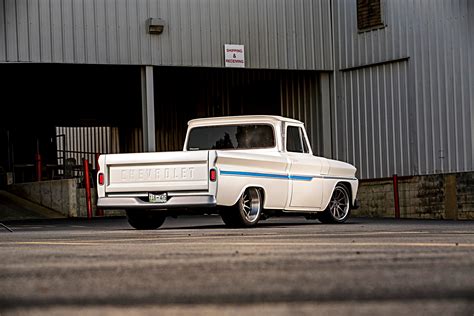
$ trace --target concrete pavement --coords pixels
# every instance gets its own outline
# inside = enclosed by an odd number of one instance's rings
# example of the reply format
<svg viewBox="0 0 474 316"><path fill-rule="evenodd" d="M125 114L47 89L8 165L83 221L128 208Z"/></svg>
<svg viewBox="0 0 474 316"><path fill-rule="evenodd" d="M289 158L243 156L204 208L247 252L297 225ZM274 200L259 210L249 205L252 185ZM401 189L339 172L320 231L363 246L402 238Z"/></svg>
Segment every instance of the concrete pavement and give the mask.
<svg viewBox="0 0 474 316"><path fill-rule="evenodd" d="M51 220L8 223L15 233L1 232L0 250L2 257L0 303L2 315L124 314L197 315L348 315L399 314L448 315L473 315L474 311L474 228L474 222L352 219L346 225L325 225L300 218L272 218L254 229L226 229L218 216L168 219L163 228L155 231L137 231L130 228L124 218L89 220Z"/></svg>

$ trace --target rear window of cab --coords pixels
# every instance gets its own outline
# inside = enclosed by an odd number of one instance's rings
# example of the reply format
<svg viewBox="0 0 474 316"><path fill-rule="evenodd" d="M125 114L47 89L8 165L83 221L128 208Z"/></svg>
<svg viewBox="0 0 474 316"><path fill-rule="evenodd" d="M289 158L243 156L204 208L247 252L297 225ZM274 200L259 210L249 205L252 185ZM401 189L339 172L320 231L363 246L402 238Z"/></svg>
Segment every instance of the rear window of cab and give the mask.
<svg viewBox="0 0 474 316"><path fill-rule="evenodd" d="M247 149L270 148L275 147L275 137L273 127L267 124L241 124L237 125L230 125L210 126L196 127L191 129L189 133L187 147L187 151L204 150L240 149Z"/></svg>

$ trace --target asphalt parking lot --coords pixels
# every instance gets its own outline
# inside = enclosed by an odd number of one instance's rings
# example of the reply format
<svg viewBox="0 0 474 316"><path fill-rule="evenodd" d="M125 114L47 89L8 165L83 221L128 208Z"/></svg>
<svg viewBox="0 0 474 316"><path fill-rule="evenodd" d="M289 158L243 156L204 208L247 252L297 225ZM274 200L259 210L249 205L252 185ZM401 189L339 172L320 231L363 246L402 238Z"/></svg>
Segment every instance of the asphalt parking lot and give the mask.
<svg viewBox="0 0 474 316"><path fill-rule="evenodd" d="M1 262L0 315L62 315L66 314L95 315L137 314L162 315L375 315L474 315L474 222L374 219L355 218L343 225L326 225L300 218L273 218L252 229L226 229L218 216L168 219L163 228L153 231L138 231L130 228L125 218L106 218L89 221L61 219L6 222L14 232L0 231L0 258Z"/></svg>

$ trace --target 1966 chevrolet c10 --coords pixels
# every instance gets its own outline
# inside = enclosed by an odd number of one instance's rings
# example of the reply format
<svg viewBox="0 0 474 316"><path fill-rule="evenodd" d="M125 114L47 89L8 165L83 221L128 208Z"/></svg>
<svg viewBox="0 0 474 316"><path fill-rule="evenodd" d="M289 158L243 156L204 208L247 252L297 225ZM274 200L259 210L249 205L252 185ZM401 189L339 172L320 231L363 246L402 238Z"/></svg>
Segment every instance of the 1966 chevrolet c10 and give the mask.
<svg viewBox="0 0 474 316"><path fill-rule="evenodd" d="M183 152L170 152L115 154L106 154L99 157L100 171L97 176L98 188L98 208L125 209L130 225L137 229L156 229L162 225L166 217L184 214L219 214L228 227L253 227L260 219L279 214L302 215L309 219L318 219L324 223L342 223L346 221L352 209L358 206L356 196L359 182L355 176L356 168L350 164L313 155L303 123L292 119L276 116L257 115L195 119L188 122L188 129Z"/></svg>

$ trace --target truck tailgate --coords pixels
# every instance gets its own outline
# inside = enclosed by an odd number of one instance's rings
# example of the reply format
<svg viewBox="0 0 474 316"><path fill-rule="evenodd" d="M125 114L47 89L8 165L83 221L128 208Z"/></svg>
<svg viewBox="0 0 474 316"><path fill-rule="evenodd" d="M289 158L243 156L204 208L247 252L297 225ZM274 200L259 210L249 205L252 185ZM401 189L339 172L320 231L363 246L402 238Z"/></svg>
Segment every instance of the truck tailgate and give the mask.
<svg viewBox="0 0 474 316"><path fill-rule="evenodd" d="M106 173L107 178L105 192L110 193L141 192L156 192L208 190L208 174L209 170L208 159L209 151L196 151L194 152L174 152L127 154L116 154L106 155L105 159Z"/></svg>

